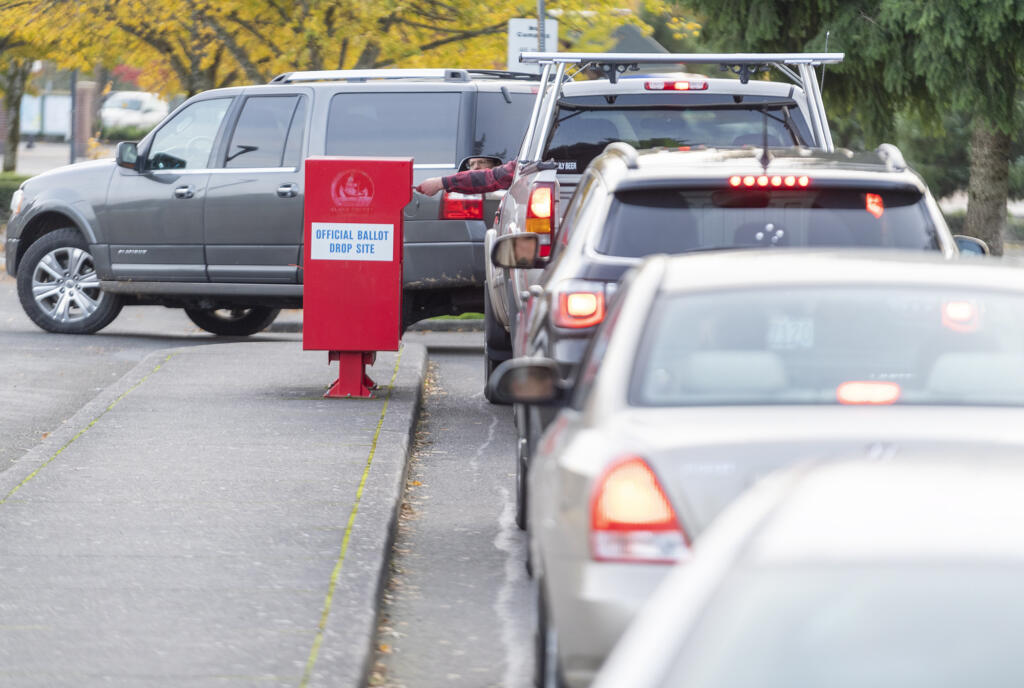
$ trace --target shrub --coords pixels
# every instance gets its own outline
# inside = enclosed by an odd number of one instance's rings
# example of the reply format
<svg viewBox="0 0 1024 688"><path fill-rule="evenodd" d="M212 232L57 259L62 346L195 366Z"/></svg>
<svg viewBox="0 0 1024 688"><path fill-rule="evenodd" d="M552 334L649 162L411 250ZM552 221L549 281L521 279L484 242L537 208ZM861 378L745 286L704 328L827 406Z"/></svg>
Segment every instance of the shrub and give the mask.
<svg viewBox="0 0 1024 688"><path fill-rule="evenodd" d="M100 136L101 140L114 143L122 141L140 141L152 128L135 127L131 126L119 126L117 127L102 127L100 131Z"/></svg>
<svg viewBox="0 0 1024 688"><path fill-rule="evenodd" d="M12 173L0 173L0 224L6 223L9 213L11 197L23 181L29 177Z"/></svg>

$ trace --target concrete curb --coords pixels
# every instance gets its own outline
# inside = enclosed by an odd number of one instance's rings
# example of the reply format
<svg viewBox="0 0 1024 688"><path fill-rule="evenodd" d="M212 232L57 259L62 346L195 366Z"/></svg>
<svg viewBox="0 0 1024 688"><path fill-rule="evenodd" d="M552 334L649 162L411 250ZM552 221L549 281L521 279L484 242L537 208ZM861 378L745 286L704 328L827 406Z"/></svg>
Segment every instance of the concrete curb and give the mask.
<svg viewBox="0 0 1024 688"><path fill-rule="evenodd" d="M391 550L403 496L414 434L418 420L428 363L427 348L420 344L403 342L399 367L381 430L370 473L365 486L335 595L338 603L331 610L324 632L324 641L309 685L355 688L366 686L374 660L379 600L386 582ZM378 384L387 384L384 380L377 379Z"/></svg>

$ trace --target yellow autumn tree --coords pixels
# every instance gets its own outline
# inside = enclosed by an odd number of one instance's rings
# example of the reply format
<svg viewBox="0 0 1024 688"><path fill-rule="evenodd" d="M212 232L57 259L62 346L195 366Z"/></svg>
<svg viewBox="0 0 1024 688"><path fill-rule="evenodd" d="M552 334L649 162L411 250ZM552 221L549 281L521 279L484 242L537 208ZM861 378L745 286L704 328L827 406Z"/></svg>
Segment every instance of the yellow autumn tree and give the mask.
<svg viewBox="0 0 1024 688"><path fill-rule="evenodd" d="M433 66L505 68L507 19L534 15L537 4L531 0L495 4L469 0L307 0L300 2L273 0L25 0L36 21L46 23L61 44L64 66L126 63L145 68L139 85L155 91L192 93L226 85L265 82L277 74L295 70ZM573 50L608 49L614 29L629 22L649 31L639 18L640 3L649 8L664 9L665 0L633 0L634 8L620 0L549 0L546 7L559 18L561 37L568 38Z"/></svg>

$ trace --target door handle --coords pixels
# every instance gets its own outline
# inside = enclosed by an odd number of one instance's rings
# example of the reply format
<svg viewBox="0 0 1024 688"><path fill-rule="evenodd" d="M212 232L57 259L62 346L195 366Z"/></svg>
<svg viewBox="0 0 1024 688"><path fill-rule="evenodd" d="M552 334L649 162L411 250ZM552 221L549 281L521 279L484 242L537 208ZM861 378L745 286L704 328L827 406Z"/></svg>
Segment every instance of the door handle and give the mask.
<svg viewBox="0 0 1024 688"><path fill-rule="evenodd" d="M189 199L194 197L194 187L190 185L187 186L179 187L174 190L174 197L181 199Z"/></svg>
<svg viewBox="0 0 1024 688"><path fill-rule="evenodd" d="M291 198L296 197L298 192L296 184L293 183L281 184L277 189L277 196L284 198Z"/></svg>

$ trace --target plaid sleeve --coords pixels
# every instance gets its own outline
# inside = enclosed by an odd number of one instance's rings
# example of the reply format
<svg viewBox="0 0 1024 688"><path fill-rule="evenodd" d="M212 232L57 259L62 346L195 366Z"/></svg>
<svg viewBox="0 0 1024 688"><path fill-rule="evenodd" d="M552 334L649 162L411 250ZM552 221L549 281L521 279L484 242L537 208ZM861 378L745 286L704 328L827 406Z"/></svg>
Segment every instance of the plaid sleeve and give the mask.
<svg viewBox="0 0 1024 688"><path fill-rule="evenodd" d="M476 194L485 193L501 189L508 189L511 185L515 172L517 161L512 160L500 166L485 170L469 170L442 177L442 184L445 191Z"/></svg>

